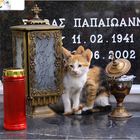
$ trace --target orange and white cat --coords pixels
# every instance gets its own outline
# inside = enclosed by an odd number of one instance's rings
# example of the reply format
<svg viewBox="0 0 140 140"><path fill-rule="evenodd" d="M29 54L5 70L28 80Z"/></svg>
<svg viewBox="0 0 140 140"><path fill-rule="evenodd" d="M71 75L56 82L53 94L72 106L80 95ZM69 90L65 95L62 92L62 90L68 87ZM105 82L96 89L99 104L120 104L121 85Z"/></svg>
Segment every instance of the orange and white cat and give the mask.
<svg viewBox="0 0 140 140"><path fill-rule="evenodd" d="M82 95L82 101L84 98L84 106L82 109L83 112L89 110L95 111L100 111L105 110L111 107L109 103L109 92L105 77L105 74L102 75L102 69L99 67L95 66L89 69L90 64L92 57L92 53L89 49L85 50L83 46L79 46L77 50L71 53L71 52L64 48L63 47L63 52L64 56L68 59L65 62L65 67L66 71L64 79L64 86L65 88L64 93L62 96L63 101L64 105L64 114L71 114L72 112L79 113L78 109L80 102L80 95ZM106 108L99 108L101 109L92 110L95 104L99 107L108 107ZM72 108L71 107L71 98L73 103Z"/></svg>
<svg viewBox="0 0 140 140"><path fill-rule="evenodd" d="M74 113L75 114L80 114L81 112L81 110L79 110L80 104L80 96L87 80L87 74L89 70L90 63L93 55L91 50L88 49L83 52L82 54L77 54L79 53L72 55L67 49L63 48L63 52L65 61L65 72L63 82L64 90L62 95L62 99L64 107L64 114L66 115Z"/></svg>

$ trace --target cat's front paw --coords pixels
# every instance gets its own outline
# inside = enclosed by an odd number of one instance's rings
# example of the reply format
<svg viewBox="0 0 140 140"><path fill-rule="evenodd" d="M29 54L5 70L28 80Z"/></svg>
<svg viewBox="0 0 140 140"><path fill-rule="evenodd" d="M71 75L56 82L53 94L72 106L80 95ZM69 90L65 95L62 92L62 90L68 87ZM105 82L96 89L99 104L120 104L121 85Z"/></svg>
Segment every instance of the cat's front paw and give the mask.
<svg viewBox="0 0 140 140"><path fill-rule="evenodd" d="M63 115L65 116L72 115L74 113L72 112L64 112Z"/></svg>
<svg viewBox="0 0 140 140"><path fill-rule="evenodd" d="M79 107L77 108L73 108L73 110L74 114L78 114L77 115L82 113L82 111L83 105L79 105Z"/></svg>
<svg viewBox="0 0 140 140"><path fill-rule="evenodd" d="M79 115L82 114L82 110L79 110L74 112L75 115Z"/></svg>

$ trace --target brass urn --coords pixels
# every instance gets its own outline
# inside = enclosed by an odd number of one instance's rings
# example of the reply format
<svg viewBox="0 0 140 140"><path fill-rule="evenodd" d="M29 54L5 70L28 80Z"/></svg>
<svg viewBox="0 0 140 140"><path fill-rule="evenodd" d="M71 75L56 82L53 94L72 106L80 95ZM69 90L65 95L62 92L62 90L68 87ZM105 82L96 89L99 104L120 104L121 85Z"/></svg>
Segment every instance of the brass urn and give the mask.
<svg viewBox="0 0 140 140"><path fill-rule="evenodd" d="M111 94L114 96L117 102L117 106L116 107L109 115L110 117L119 118L131 117L133 115L129 113L124 106L123 103L125 96L128 95L132 86L132 83L135 76L131 75L127 76L128 75L124 75L130 70L131 66L131 63L126 59L113 59L113 61L109 63L106 67L106 72L109 78L108 77L108 82Z"/></svg>

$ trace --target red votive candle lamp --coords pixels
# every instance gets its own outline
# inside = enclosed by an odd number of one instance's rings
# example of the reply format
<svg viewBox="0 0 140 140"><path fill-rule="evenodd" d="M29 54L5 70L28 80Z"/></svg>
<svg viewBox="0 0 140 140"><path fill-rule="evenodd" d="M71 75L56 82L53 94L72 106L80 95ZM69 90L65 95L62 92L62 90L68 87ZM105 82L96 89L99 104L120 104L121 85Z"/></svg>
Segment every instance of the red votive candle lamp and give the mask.
<svg viewBox="0 0 140 140"><path fill-rule="evenodd" d="M8 130L21 130L26 128L26 107L25 102L26 94L25 96L26 91L25 86L25 79L24 70L22 69L18 69L14 68L16 69L5 69L3 72L3 82L4 100L4 128Z"/></svg>

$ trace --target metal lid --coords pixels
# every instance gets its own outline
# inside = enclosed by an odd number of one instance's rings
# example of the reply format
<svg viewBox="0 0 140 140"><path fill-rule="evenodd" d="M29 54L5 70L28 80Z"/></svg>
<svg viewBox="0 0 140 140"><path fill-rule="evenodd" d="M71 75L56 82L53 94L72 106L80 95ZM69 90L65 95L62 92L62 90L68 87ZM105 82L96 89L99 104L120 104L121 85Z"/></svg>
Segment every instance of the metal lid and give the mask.
<svg viewBox="0 0 140 140"><path fill-rule="evenodd" d="M3 72L3 76L12 77L21 77L25 75L24 73L24 69L14 68L10 68L8 69L4 69Z"/></svg>
<svg viewBox="0 0 140 140"><path fill-rule="evenodd" d="M119 77L125 74L130 70L131 66L130 60L129 62L127 59L116 59L114 60L107 65L105 69L107 74L109 77L113 77L114 78Z"/></svg>

